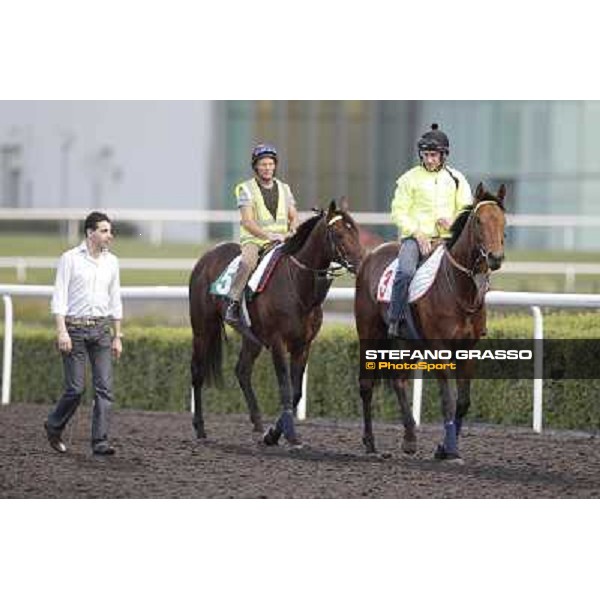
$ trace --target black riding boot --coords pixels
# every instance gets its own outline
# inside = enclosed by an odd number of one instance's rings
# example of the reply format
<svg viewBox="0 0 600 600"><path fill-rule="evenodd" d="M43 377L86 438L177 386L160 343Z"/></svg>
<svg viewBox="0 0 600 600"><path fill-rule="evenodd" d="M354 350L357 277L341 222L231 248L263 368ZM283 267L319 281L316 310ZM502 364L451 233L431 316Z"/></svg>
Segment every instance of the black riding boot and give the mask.
<svg viewBox="0 0 600 600"><path fill-rule="evenodd" d="M408 289L410 280L400 281L400 285L395 285L393 291L388 312L389 321L387 335L391 338L400 337L403 329L404 317L404 313L408 298Z"/></svg>

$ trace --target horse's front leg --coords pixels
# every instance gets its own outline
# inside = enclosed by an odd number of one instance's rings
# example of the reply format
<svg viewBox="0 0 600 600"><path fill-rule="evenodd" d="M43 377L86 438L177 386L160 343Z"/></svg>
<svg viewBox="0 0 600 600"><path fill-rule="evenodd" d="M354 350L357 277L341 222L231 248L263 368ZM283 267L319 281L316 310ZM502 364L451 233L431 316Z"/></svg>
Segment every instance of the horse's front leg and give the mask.
<svg viewBox="0 0 600 600"><path fill-rule="evenodd" d="M242 342L242 346L238 361L235 368L237 378L244 395L249 412L250 419L254 427L254 432L263 433L262 417L256 396L251 382L251 378L254 364L262 349L263 348L243 335Z"/></svg>
<svg viewBox="0 0 600 600"><path fill-rule="evenodd" d="M376 453L376 448L372 425L372 401L373 389L375 384L375 380L371 378L367 379L363 378L359 380L360 393L363 409L363 435L362 440L367 453Z"/></svg>
<svg viewBox="0 0 600 600"><path fill-rule="evenodd" d="M414 454L417 449L416 424L412 412L410 408L407 391L408 381L407 377L402 379L392 379L392 386L396 394L404 427L404 436L402 446L402 451L407 454Z"/></svg>
<svg viewBox="0 0 600 600"><path fill-rule="evenodd" d="M466 361L460 361L457 366L457 371L458 379L457 381L458 393L456 415L455 424L456 422L456 433L458 439L462 428L463 420L467 413L470 405L471 380L473 375L475 364L473 360Z"/></svg>
<svg viewBox="0 0 600 600"><path fill-rule="evenodd" d="M282 340L277 340L272 346L272 357L276 375L278 382L281 402L282 412L274 427L270 428L263 438L264 443L268 445L273 445L277 444L279 439L282 434L291 446L298 448L301 444L296 434L294 422L291 377L289 364L286 358L286 351Z"/></svg>
<svg viewBox="0 0 600 600"><path fill-rule="evenodd" d="M442 444L438 445L434 455L436 459L453 460L460 460L460 456L458 452L456 425L456 395L452 387L447 375L443 370L437 373L440 387L441 401L441 406L444 424L444 439Z"/></svg>
<svg viewBox="0 0 600 600"><path fill-rule="evenodd" d="M290 369L293 399L293 409L294 417L297 417L297 409L302 397L302 388L303 380L309 353L310 345L306 345L292 351L290 359Z"/></svg>

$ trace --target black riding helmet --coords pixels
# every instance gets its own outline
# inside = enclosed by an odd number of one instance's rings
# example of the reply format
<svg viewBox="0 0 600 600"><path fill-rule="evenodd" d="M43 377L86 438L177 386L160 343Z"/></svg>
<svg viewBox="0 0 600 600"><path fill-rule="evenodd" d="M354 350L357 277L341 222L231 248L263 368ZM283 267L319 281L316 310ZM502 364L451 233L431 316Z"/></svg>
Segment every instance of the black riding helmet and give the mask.
<svg viewBox="0 0 600 600"><path fill-rule="evenodd" d="M432 123L430 132L428 131L422 135L418 142L418 148L419 156L422 151L437 151L441 152L443 158L444 157L448 156L450 147L448 136L440 130L437 123Z"/></svg>

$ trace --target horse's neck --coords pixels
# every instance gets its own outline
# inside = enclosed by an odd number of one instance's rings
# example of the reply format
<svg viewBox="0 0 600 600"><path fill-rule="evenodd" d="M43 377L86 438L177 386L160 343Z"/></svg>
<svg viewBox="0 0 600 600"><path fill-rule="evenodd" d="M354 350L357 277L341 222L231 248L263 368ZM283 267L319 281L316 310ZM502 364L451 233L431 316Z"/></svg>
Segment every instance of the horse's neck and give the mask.
<svg viewBox="0 0 600 600"><path fill-rule="evenodd" d="M455 260L462 266L470 270L472 269L477 258L478 249L476 243L471 221L470 217L465 226L458 239L450 251L450 253Z"/></svg>
<svg viewBox="0 0 600 600"><path fill-rule="evenodd" d="M326 228L325 220L320 220L313 229L307 238L301 249L294 256L306 266L315 269L324 269L328 267L332 259L327 241Z"/></svg>
<svg viewBox="0 0 600 600"><path fill-rule="evenodd" d="M481 290L473 277L469 277L447 261L445 268L446 278L446 282L455 295L456 301L459 305L465 302L468 304L476 303L481 300L480 294ZM450 252L455 261L463 267L471 271L476 263L478 252L475 236L471 224L470 219L466 224L457 241ZM475 273L486 270L482 263Z"/></svg>

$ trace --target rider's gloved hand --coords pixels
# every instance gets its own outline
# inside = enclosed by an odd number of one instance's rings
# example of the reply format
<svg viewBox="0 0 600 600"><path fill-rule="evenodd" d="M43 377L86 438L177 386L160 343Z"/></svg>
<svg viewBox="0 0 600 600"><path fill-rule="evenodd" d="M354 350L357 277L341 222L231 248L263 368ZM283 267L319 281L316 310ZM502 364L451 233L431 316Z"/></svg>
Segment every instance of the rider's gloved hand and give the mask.
<svg viewBox="0 0 600 600"><path fill-rule="evenodd" d="M274 233L270 232L268 233L268 237L267 239L272 242L284 242L286 238L285 235L278 233Z"/></svg>
<svg viewBox="0 0 600 600"><path fill-rule="evenodd" d="M423 256L428 256L431 252L431 242L428 237L421 233L418 233L414 236L418 244L420 251Z"/></svg>

